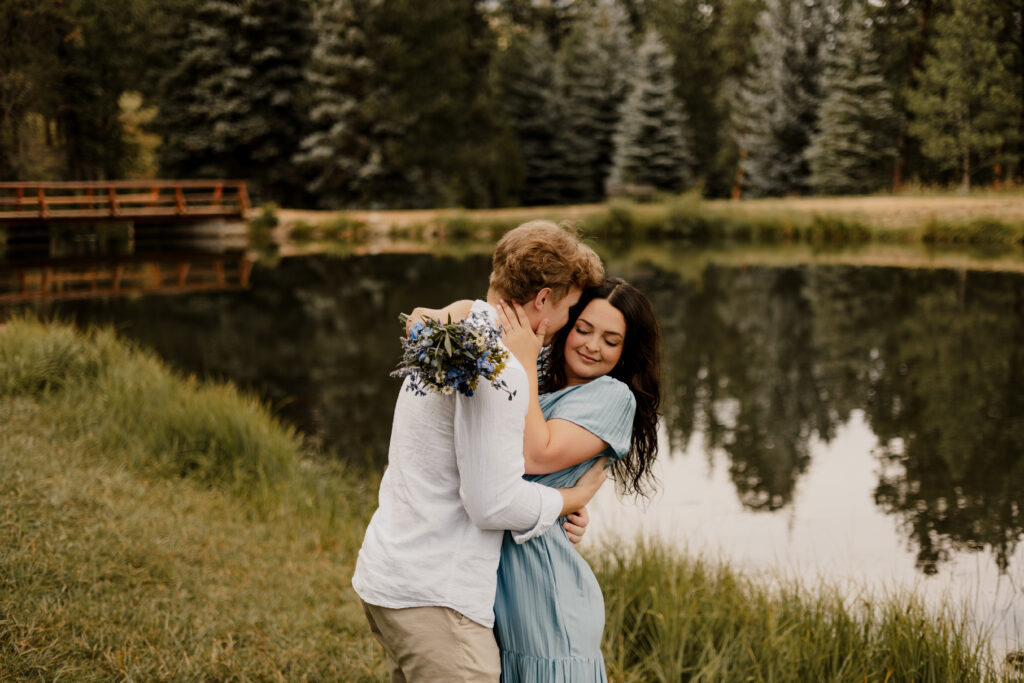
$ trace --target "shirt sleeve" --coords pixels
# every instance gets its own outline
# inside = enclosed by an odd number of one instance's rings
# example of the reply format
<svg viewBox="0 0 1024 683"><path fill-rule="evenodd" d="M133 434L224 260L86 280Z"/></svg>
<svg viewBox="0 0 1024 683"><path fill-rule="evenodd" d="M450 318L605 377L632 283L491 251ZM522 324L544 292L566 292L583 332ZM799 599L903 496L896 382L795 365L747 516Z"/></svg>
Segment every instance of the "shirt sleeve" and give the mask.
<svg viewBox="0 0 1024 683"><path fill-rule="evenodd" d="M454 424L455 450L460 479L460 497L471 520L481 529L511 530L519 543L542 534L553 525L561 512L563 500L559 490L524 480L523 433L529 391L524 390L526 381L521 369L508 368L502 377L507 379L514 371L522 375L516 394L510 399L507 392L494 388L487 380L481 380L472 398L457 394Z"/></svg>
<svg viewBox="0 0 1024 683"><path fill-rule="evenodd" d="M613 452L610 459L617 460L626 456L630 449L636 401L628 386L619 380L605 376L569 391L555 403L545 417L549 419L563 419L574 423L597 436L608 445Z"/></svg>

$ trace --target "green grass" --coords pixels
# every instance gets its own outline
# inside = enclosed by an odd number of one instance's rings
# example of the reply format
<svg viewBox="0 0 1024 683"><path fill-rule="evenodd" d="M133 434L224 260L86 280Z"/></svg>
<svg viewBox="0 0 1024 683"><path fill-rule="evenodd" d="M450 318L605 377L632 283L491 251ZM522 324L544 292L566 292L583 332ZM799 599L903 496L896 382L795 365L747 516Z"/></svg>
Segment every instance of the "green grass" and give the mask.
<svg viewBox="0 0 1024 683"><path fill-rule="evenodd" d="M611 681L878 681L913 681L926 682L1014 680L995 663L983 639L972 631L966 611L948 607L928 609L912 594L872 596L869 590L857 595L826 584L809 589L794 579L753 578L720 562L688 557L655 546L640 544L622 549L605 548L590 559L604 591L607 616L603 649Z"/></svg>
<svg viewBox="0 0 1024 683"><path fill-rule="evenodd" d="M799 212L793 210L762 208L753 212L743 204L709 205L691 194L652 205L640 205L621 200L610 202L606 210L590 214L581 225L585 234L620 245L646 241L687 243L716 246L735 244L771 245L806 244L817 246L841 246L873 243L979 245L1006 251L1018 251L1024 244L1024 221L984 217L961 220L942 220L932 217L921 225L897 228L876 224L852 214Z"/></svg>
<svg viewBox="0 0 1024 683"><path fill-rule="evenodd" d="M375 505L378 476L312 455L294 431L278 423L261 403L227 386L175 375L150 353L133 348L105 329L82 334L69 326L16 319L0 327L0 521L0 680L383 680L382 653L370 635L349 581L365 525ZM811 592L792 582L754 579L727 566L642 545L593 553L592 560L606 600L605 656L612 681L923 681L1000 680L985 645L956 612L927 610L912 596L850 596L825 584Z"/></svg>
<svg viewBox="0 0 1024 683"><path fill-rule="evenodd" d="M278 424L258 402L228 387L175 376L150 354L129 348L106 330L83 335L67 327L16 319L0 329L0 512L0 680L379 680L382 672L379 652L367 629L349 580L362 533L375 501L376 477L311 457L293 431Z"/></svg>

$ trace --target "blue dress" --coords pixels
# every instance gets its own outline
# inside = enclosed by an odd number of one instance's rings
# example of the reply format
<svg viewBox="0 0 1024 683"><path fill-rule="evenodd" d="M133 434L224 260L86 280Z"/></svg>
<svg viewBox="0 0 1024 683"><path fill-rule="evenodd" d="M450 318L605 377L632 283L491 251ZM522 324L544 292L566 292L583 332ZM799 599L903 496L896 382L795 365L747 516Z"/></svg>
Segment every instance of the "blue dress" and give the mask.
<svg viewBox="0 0 1024 683"><path fill-rule="evenodd" d="M506 683L590 682L607 681L604 663L600 648L605 615L602 593L592 570L568 539L560 521L544 534L521 545L516 545L507 531L504 536L499 565L495 609L495 632L501 652L502 680ZM625 384L607 375L590 382L539 396L544 419L560 418L573 422L601 438L610 446L602 454L616 460L628 454L636 399ZM571 487L594 462L590 460L557 472L541 475L526 475L527 479L558 488Z"/></svg>

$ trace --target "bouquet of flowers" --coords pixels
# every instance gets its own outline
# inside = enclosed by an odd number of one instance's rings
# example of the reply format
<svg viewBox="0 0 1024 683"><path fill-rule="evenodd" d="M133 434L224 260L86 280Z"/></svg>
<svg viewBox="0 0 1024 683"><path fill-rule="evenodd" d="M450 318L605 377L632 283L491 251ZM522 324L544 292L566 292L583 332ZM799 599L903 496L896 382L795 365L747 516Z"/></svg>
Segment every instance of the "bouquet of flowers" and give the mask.
<svg viewBox="0 0 1024 683"><path fill-rule="evenodd" d="M448 395L456 391L472 397L481 377L495 387L508 393L510 401L515 393L500 376L509 354L500 344L500 334L482 313L474 312L460 322L453 323L449 315L447 323L427 318L414 324L406 337L402 339L403 356L392 376L411 378L407 388L422 396L429 390ZM403 313L399 318L403 325L407 324L409 316Z"/></svg>

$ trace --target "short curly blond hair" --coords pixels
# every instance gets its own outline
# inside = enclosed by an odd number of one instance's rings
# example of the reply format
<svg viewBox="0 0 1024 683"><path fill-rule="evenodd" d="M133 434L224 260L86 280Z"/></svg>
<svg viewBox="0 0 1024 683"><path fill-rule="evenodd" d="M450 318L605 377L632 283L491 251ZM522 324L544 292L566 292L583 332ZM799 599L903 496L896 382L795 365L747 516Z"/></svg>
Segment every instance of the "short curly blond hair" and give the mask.
<svg viewBox="0 0 1024 683"><path fill-rule="evenodd" d="M490 285L508 300L522 304L532 300L541 289L550 287L555 302L560 301L574 286L583 289L600 284L604 278L604 269L599 257L590 247L580 242L578 234L574 229L545 220L534 220L522 224L505 234L498 243L494 252Z"/></svg>

